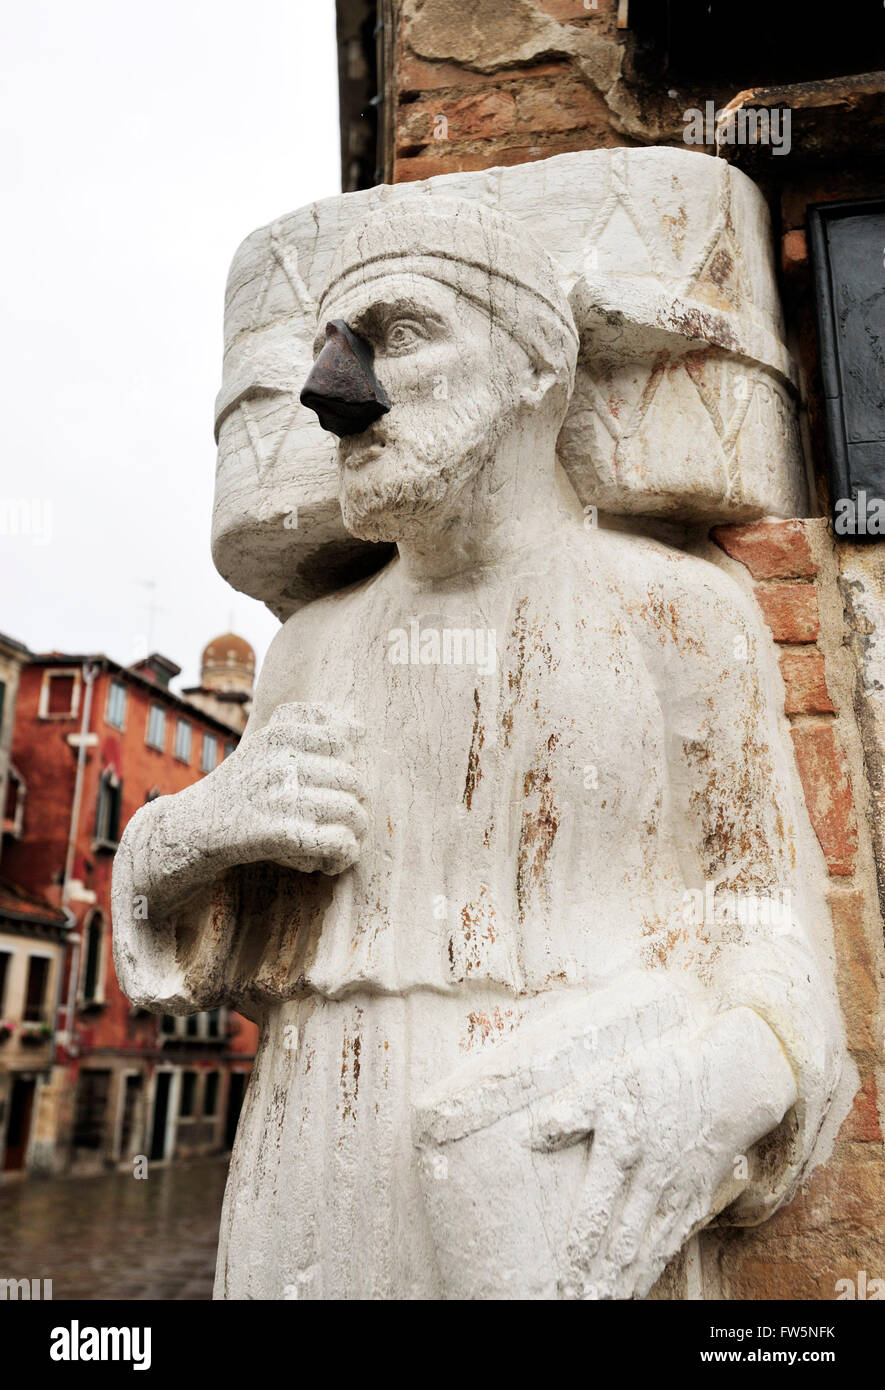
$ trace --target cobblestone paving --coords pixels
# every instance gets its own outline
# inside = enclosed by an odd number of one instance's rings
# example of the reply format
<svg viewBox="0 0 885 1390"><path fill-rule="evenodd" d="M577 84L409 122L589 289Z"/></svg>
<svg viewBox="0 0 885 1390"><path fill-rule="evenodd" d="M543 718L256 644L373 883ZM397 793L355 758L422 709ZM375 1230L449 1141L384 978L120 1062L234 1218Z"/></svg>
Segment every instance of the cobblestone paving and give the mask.
<svg viewBox="0 0 885 1390"><path fill-rule="evenodd" d="M207 1300L211 1298L221 1207L227 1171L226 1159L154 1168L145 1181L124 1172L91 1177L47 1179L32 1178L0 1184L0 1278L52 1278L54 1299Z"/></svg>

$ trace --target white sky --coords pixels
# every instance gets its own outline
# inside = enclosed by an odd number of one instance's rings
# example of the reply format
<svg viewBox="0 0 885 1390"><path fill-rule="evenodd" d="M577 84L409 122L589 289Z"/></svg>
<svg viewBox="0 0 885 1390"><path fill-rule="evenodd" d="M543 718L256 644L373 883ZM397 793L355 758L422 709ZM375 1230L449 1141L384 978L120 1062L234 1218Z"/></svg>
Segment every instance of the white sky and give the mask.
<svg viewBox="0 0 885 1390"><path fill-rule="evenodd" d="M334 0L32 0L4 6L0 27L0 181L4 202L0 228L0 390L3 402L0 453L0 629L38 650L102 651L125 664L144 654L149 632L147 580L155 582L152 646L183 666L181 682L196 682L201 646L231 624L263 654L278 624L262 605L230 589L213 570L209 546L214 467L212 412L220 377L223 295L227 269L239 241L255 228L309 200L340 192ZM27 500L31 536L11 534L9 504Z"/></svg>

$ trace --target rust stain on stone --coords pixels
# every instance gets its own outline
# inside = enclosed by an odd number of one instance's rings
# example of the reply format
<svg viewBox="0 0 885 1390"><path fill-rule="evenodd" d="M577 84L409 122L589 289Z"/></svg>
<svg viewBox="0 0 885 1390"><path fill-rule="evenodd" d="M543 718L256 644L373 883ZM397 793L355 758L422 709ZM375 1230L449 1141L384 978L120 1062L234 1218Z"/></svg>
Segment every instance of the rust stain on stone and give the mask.
<svg viewBox="0 0 885 1390"><path fill-rule="evenodd" d="M495 906L489 898L487 885L481 884L478 899L465 905L460 912L461 930L459 934L450 936L447 946L450 967L453 978L463 981L469 974L483 967L486 948L494 944L497 936Z"/></svg>
<svg viewBox="0 0 885 1390"><path fill-rule="evenodd" d="M661 219L661 223L665 238L670 242L677 256L681 255L686 230L688 223L688 216L684 206L680 206L677 213L664 215Z"/></svg>
<svg viewBox="0 0 885 1390"><path fill-rule="evenodd" d="M521 598L518 603L510 636L516 644L516 660L515 669L508 670L508 687L512 697L509 707L504 711L501 722L504 734L504 746L508 747L513 728L514 712L520 695L525 668L526 654L527 625L525 612L528 602L527 598Z"/></svg>
<svg viewBox="0 0 885 1390"><path fill-rule="evenodd" d="M471 809L473 793L482 775L480 764L480 752L483 746L485 737L483 728L480 722L480 703L478 690L474 688L473 696L474 704L474 719L464 791L462 800L468 811Z"/></svg>
<svg viewBox="0 0 885 1390"><path fill-rule="evenodd" d="M523 796L526 801L535 797L538 803L531 809L525 809L522 815L517 860L516 892L519 920L524 921L528 899L532 891L543 883L548 859L559 827L559 812L555 803L550 769L545 766L537 766L526 773L523 782ZM552 734L547 742L547 752L552 753L558 741L558 735Z"/></svg>
<svg viewBox="0 0 885 1390"><path fill-rule="evenodd" d="M513 1010L509 1009L503 1010L496 1005L491 1011L473 1010L468 1016L466 1037L461 1041L460 1046L463 1050L469 1050L475 1043L484 1044L491 1038L512 1027Z"/></svg>
<svg viewBox="0 0 885 1390"><path fill-rule="evenodd" d="M724 246L720 246L714 254L708 265L707 270L710 277L719 288L723 288L727 280L732 273L734 268L733 258Z"/></svg>
<svg viewBox="0 0 885 1390"><path fill-rule="evenodd" d="M356 1119L356 1106L359 1089L361 1041L358 1030L351 1039L345 1026L342 1044L342 1059L340 1075L340 1082L343 1094L343 1103L339 1108L343 1122L351 1118ZM358 1006L355 1011L357 1029L359 1029L362 1010Z"/></svg>

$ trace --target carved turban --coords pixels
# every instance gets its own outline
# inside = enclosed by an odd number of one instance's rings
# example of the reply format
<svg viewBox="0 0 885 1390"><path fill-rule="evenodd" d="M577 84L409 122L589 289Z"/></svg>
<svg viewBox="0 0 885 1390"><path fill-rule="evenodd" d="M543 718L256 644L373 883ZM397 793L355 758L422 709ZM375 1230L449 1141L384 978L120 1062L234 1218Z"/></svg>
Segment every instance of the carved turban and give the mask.
<svg viewBox="0 0 885 1390"><path fill-rule="evenodd" d="M334 317L346 318L346 301L351 290L391 274L416 275L442 282L489 313L495 321L517 340L532 360L552 369L573 389L579 334L553 264L541 245L516 219L477 202L425 196L417 207L413 201L390 202L346 236L335 255L317 313L320 325Z"/></svg>

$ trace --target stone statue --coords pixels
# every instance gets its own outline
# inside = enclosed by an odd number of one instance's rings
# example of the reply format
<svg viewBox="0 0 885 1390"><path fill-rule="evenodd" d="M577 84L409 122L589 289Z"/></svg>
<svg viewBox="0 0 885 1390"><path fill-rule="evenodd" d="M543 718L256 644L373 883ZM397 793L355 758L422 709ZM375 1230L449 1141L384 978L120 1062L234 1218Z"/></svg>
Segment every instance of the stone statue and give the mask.
<svg viewBox="0 0 885 1390"><path fill-rule="evenodd" d="M756 613L732 579L707 561L647 537L591 523L555 455L580 353L574 316L550 257L519 222L476 201L415 195L368 215L341 240L318 306L316 362L302 398L338 436L339 500L348 533L396 548L379 572L304 604L282 625L263 666L250 721L238 749L200 784L143 807L128 825L114 865L115 943L119 981L135 1003L174 1014L230 1004L261 1024L261 1042L234 1149L222 1221L216 1291L218 1298L643 1298L691 1235L714 1220L757 1223L790 1197L808 1160L839 1074L841 1041L828 967L804 930L821 903L803 896L790 777Z"/></svg>

